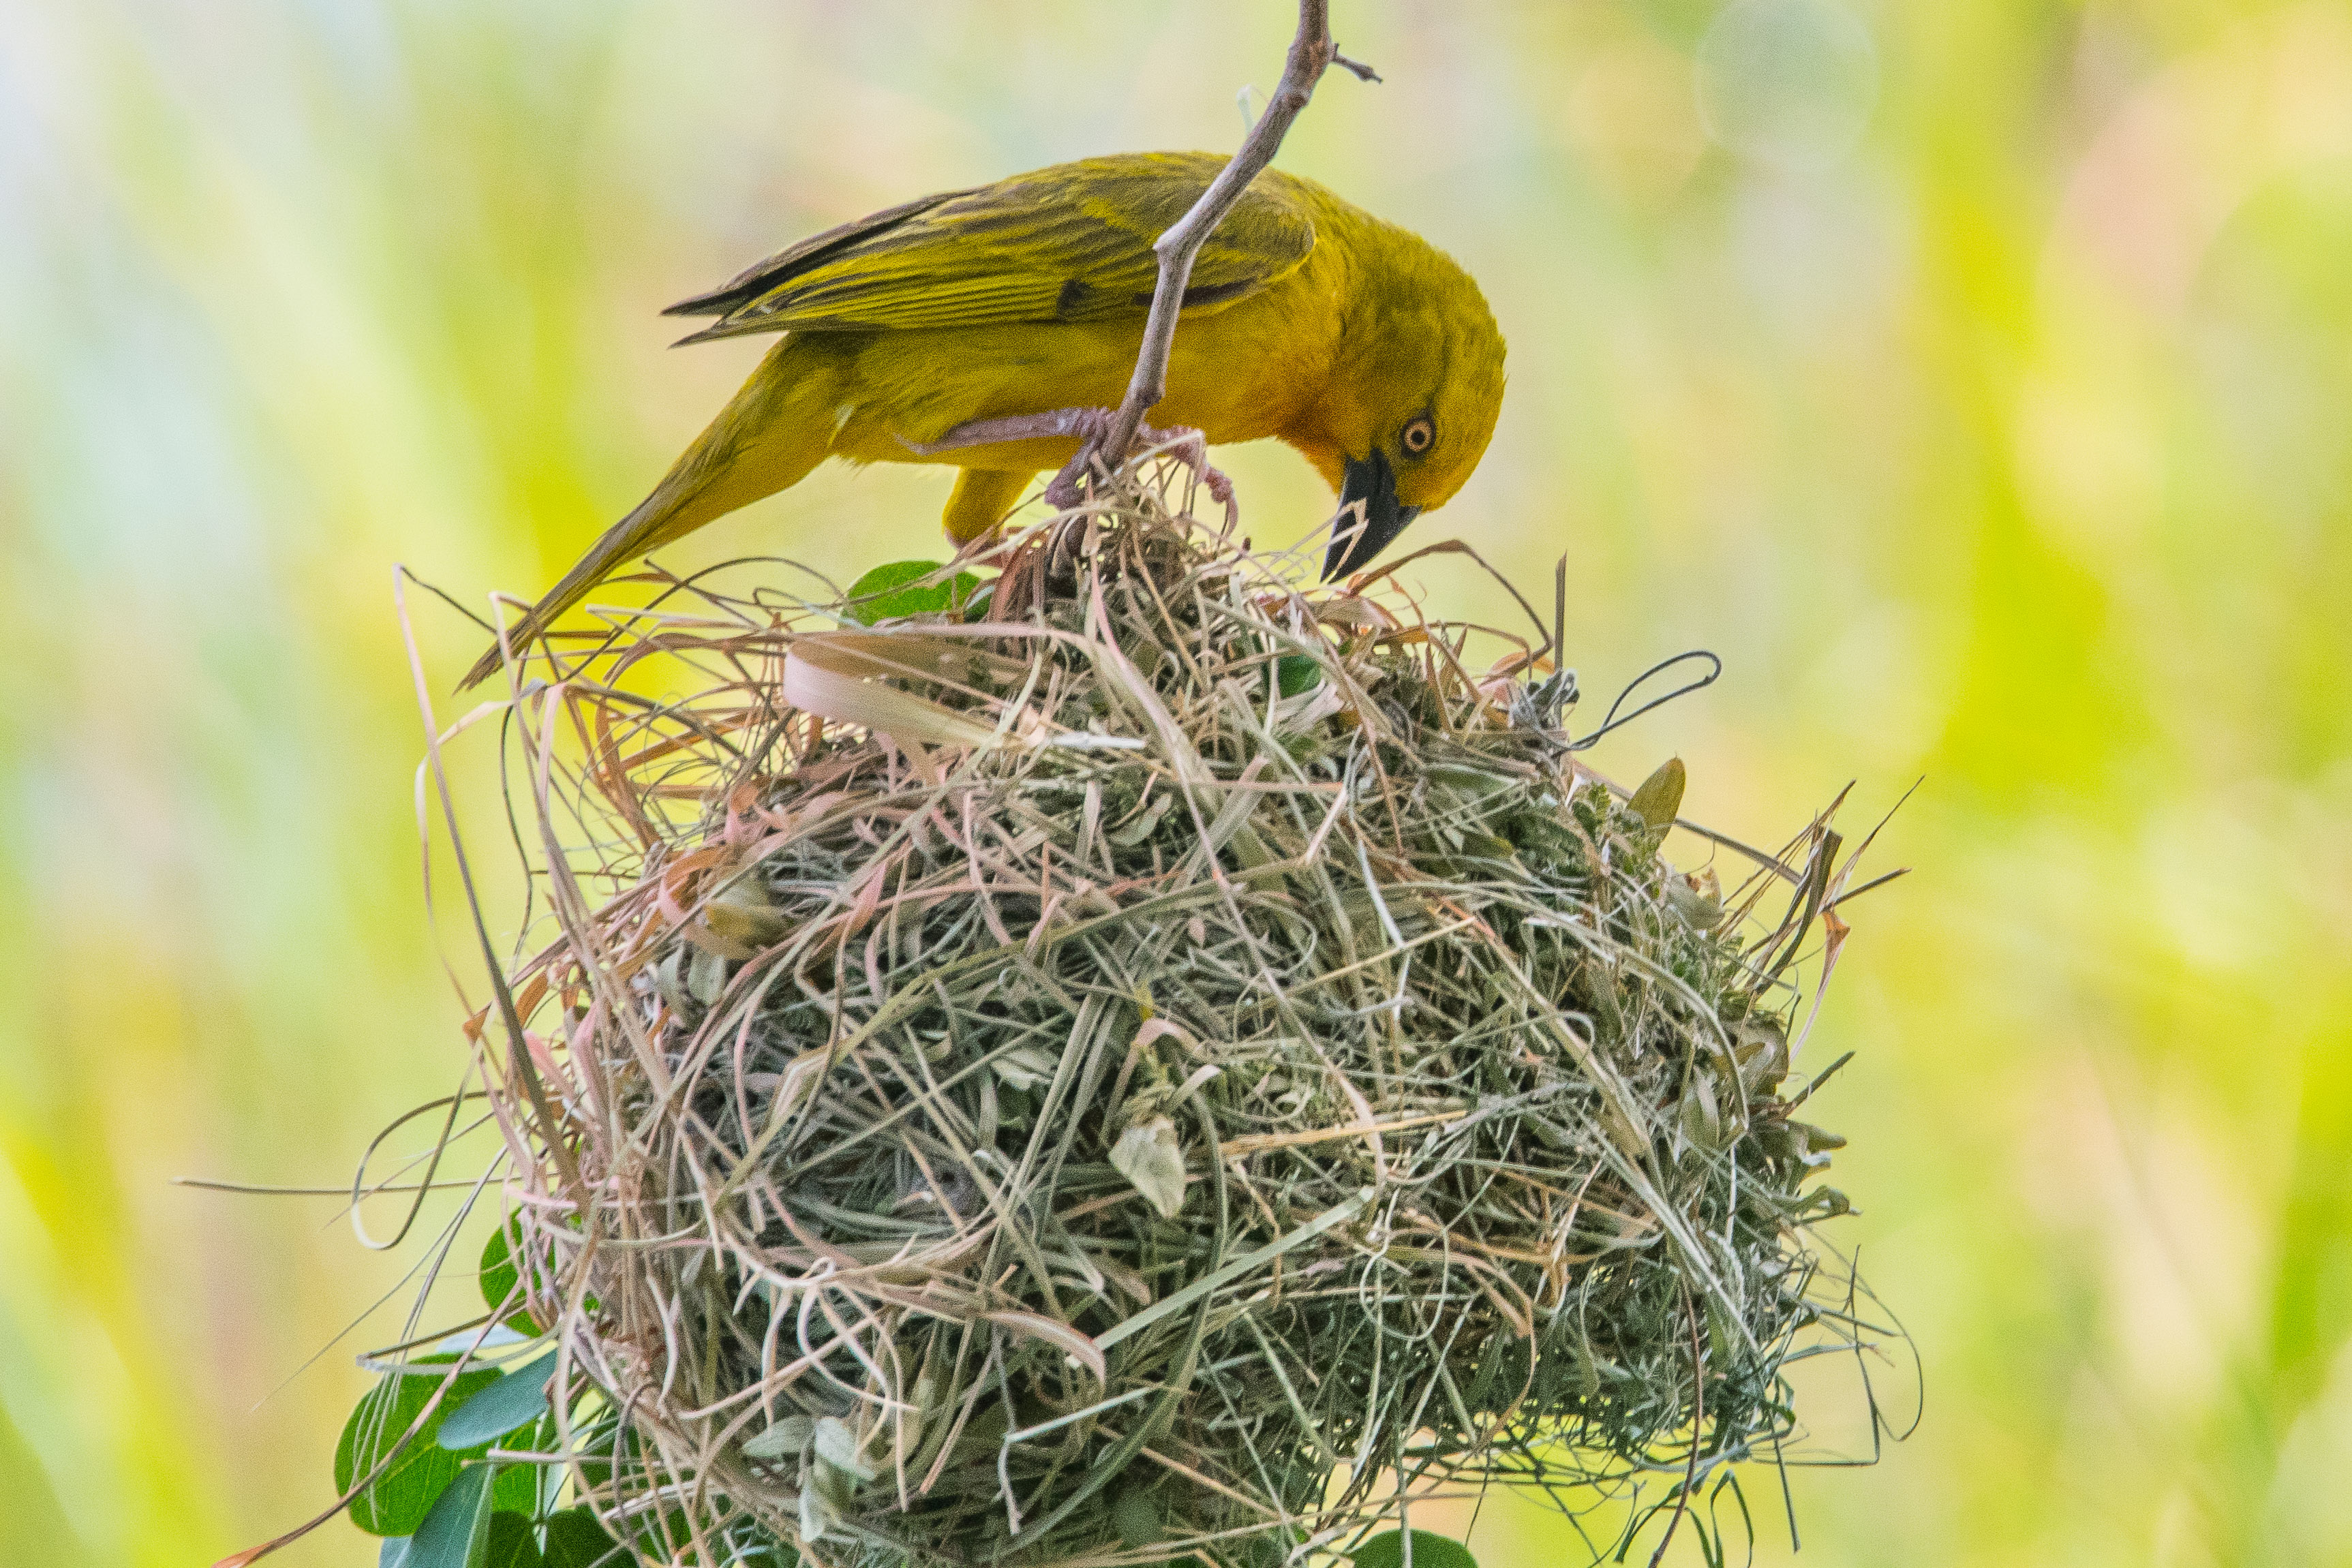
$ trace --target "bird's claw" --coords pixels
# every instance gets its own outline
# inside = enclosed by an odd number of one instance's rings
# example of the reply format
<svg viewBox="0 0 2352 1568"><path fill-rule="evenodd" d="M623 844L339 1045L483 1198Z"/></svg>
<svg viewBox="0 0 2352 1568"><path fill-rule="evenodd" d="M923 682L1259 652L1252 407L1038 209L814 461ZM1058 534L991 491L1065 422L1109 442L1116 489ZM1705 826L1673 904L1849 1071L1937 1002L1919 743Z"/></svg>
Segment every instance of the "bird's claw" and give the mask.
<svg viewBox="0 0 2352 1568"><path fill-rule="evenodd" d="M1204 432L1193 427L1173 427L1163 431L1146 427L1139 431L1139 438L1145 445L1163 448L1187 465L1214 499L1226 507L1230 522L1238 522L1234 487L1230 477L1209 463Z"/></svg>
<svg viewBox="0 0 2352 1568"><path fill-rule="evenodd" d="M1035 414L966 422L929 443L901 442L917 455L930 456L970 446L1032 439L1076 437L1080 444L1076 455L1055 476L1043 493L1047 504L1065 511L1083 502L1083 479L1090 472L1116 423L1116 411L1103 407L1061 409ZM1194 427L1155 428L1142 425L1136 431L1136 444L1147 450L1160 450L1186 465L1226 512L1228 528L1238 525L1238 507L1231 478L1209 464L1204 433Z"/></svg>
<svg viewBox="0 0 2352 1568"><path fill-rule="evenodd" d="M1228 529L1239 524L1236 493L1230 477L1209 463L1204 432L1193 427L1156 428L1141 425L1136 433L1136 444L1146 450L1158 450L1183 464L1225 510ZM1089 471L1115 417L1112 410L1076 411L1095 416L1081 449L1047 486L1045 497L1050 504L1065 508L1077 505L1083 497L1079 480Z"/></svg>
<svg viewBox="0 0 2352 1568"><path fill-rule="evenodd" d="M1059 510L1068 510L1083 501L1082 477L1090 470L1101 444L1109 433L1116 413L1104 407L1063 411L1081 440L1078 450L1053 478L1044 493L1046 503Z"/></svg>

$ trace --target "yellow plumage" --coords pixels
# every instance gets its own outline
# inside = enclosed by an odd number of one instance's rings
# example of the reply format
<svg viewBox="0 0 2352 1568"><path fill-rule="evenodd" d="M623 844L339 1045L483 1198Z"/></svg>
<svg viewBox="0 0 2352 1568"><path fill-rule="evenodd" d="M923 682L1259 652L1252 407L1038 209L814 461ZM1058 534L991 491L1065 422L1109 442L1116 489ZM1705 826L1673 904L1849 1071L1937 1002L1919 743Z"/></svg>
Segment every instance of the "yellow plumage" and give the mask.
<svg viewBox="0 0 2352 1568"><path fill-rule="evenodd" d="M943 463L961 468L943 518L954 539L971 540L1000 523L1034 477L1075 455L1076 437L1038 437L920 452L973 422L1118 403L1132 371L1157 275L1151 243L1190 207L1225 161L1211 153L1167 153L1088 159L904 204L811 237L670 312L719 318L688 341L766 331L785 336L646 499L608 531L516 628L518 639L535 633L625 562L803 478L821 461ZM1374 218L1313 182L1270 170L1259 176L1202 247L1192 275L1154 425L1196 427L1213 444L1276 437L1300 450L1347 499L1365 502L1365 528L1332 550L1331 569L1359 567L1416 513L1449 499L1474 469L1493 431L1503 387L1504 344L1475 281L1418 235ZM495 648L468 674L469 685L499 667Z"/></svg>

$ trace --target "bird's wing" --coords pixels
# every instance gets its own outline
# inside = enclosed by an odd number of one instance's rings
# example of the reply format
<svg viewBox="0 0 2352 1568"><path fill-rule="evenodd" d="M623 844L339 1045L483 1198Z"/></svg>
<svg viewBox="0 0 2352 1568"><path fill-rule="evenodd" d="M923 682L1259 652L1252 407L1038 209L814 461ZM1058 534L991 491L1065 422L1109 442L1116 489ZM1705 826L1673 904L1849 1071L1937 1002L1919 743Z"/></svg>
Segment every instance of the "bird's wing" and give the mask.
<svg viewBox="0 0 2352 1568"><path fill-rule="evenodd" d="M1152 243L1192 204L1226 160L1213 154L1133 154L1057 166L977 189L925 198L820 235L759 265L720 288L672 308L668 314L714 314L719 320L685 341L780 330L874 330L1139 319L1148 308L1158 276ZM1200 251L1186 290L1186 307L1214 306L1247 297L1297 269L1315 245L1315 228L1300 183L1269 172L1255 180Z"/></svg>

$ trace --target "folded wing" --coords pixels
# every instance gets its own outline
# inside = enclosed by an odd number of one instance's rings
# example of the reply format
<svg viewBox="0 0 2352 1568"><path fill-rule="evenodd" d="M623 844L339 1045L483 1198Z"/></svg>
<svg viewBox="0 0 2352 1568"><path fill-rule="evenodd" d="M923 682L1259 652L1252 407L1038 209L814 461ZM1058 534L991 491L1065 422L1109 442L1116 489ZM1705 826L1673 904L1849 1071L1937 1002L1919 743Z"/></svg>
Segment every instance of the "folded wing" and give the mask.
<svg viewBox="0 0 2352 1568"><path fill-rule="evenodd" d="M1152 243L1191 206L1226 161L1217 154L1126 154L1057 166L983 187L922 198L814 236L755 266L721 287L672 307L666 314L718 316L717 322L683 342L773 331L905 330L1016 323L1102 321L1144 315L1158 277ZM1185 295L1187 309L1210 308L1246 298L1297 269L1315 245L1314 225L1297 183L1270 172L1258 177L1202 249Z"/></svg>

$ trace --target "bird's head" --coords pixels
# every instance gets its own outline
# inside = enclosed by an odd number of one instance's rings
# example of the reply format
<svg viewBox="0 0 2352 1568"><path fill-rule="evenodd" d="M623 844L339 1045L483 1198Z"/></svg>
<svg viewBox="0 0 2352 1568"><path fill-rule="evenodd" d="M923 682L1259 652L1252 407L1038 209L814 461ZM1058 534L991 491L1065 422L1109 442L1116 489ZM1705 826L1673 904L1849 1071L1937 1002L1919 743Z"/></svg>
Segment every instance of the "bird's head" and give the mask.
<svg viewBox="0 0 2352 1568"><path fill-rule="evenodd" d="M1367 268L1356 308L1350 308L1324 403L1321 440L1301 444L1339 496L1342 512L1325 563L1326 580L1363 568L1417 516L1449 500L1476 468L1496 426L1504 388L1505 343L1476 283L1458 265L1414 235L1382 225L1377 234L1381 247Z"/></svg>

